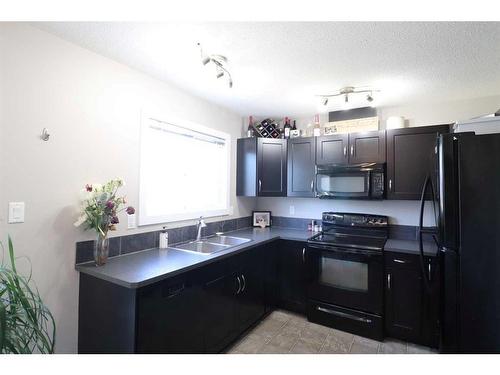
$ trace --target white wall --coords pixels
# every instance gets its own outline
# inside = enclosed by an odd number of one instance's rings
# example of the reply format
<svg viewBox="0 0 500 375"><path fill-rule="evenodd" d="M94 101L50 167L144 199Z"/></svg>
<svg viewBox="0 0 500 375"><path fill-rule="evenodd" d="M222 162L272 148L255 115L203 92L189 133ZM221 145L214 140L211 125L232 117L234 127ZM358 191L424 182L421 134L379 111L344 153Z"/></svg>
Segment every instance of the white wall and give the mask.
<svg viewBox="0 0 500 375"><path fill-rule="evenodd" d="M400 225L418 225L419 211L419 201L391 201L387 200L379 201L345 200L322 200L315 198L292 198L282 197L280 198L258 198L257 203L258 209L271 211L273 216L278 216L321 219L321 212L328 211L363 213L376 214L389 216L390 223ZM433 217L432 205L428 202L426 206L424 220L424 226L433 226L435 221ZM294 207L294 214L290 214L290 206Z"/></svg>
<svg viewBox="0 0 500 375"><path fill-rule="evenodd" d="M233 139L231 193L231 202L234 207L234 217L249 215L255 203L254 199L240 199L235 197L235 141L240 135L241 118L234 113L204 101L136 71L25 24L0 24L0 238L4 243L9 233L12 237L17 254L30 256L33 266L33 276L44 299L57 320L57 352L77 352L77 336L78 273L74 270L75 242L94 238L93 233L72 227L77 215L77 202L80 189L88 182L103 182L114 177L121 177L127 182L123 192L127 195L131 205L138 207L139 125L141 108L156 108L176 116L230 133ZM7 224L7 205L9 201L26 201L26 221L22 224ZM123 220L114 236L158 229L160 225L126 231ZM47 127L52 134L49 142L40 141L39 135L43 127ZM164 167L168 174L168 160Z"/></svg>
<svg viewBox="0 0 500 375"><path fill-rule="evenodd" d="M419 201L362 201L340 200L325 200L302 198L258 198L258 209L272 211L273 215L280 216L310 218L321 218L321 212L331 210L338 211L380 214L389 216L391 224L406 225L418 225L419 209ZM385 121L390 116L404 116L406 120L406 126L422 126L447 123L452 123L459 120L465 120L482 115L496 112L500 107L500 96L494 96L467 100L418 103L404 106L379 108L378 113L380 120L380 128L385 130ZM426 215L424 219L424 225L434 225L433 213L430 203L426 208ZM299 129L305 129L308 123L313 122L313 115L296 119ZM322 113L319 118L322 124L328 121L328 113ZM294 215L290 214L290 205L294 206ZM247 119L243 119L244 124L247 124Z"/></svg>

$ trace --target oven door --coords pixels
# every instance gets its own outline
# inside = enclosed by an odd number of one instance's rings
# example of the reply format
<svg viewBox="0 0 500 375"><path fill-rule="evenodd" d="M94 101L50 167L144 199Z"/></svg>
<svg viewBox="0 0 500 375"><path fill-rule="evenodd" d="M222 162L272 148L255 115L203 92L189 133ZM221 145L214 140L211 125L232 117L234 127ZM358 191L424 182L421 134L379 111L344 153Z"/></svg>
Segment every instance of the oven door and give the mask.
<svg viewBox="0 0 500 375"><path fill-rule="evenodd" d="M316 175L316 190L318 198L341 198L364 199L370 198L370 171L353 170L351 171L319 171Z"/></svg>
<svg viewBox="0 0 500 375"><path fill-rule="evenodd" d="M307 265L309 277L308 298L326 303L376 314L382 314L383 310L383 258L380 252L363 251L316 244L308 244Z"/></svg>

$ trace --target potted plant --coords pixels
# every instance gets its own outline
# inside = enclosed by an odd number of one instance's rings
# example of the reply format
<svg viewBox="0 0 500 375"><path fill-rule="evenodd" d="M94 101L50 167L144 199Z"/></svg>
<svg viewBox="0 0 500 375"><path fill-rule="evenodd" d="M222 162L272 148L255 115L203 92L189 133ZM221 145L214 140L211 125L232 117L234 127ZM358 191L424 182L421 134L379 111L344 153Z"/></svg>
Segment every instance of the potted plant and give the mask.
<svg viewBox="0 0 500 375"><path fill-rule="evenodd" d="M94 243L94 258L96 266L100 266L105 264L107 260L109 252L109 243L108 232L111 230L116 230L116 226L119 222L118 213L125 210L127 214L131 215L135 213L135 209L131 206L125 207L126 201L125 197L117 195L118 189L124 185L122 179L114 179L103 185L99 184L86 184L84 192L85 196L83 200L81 216L74 225L78 227L84 223L87 229L94 229L97 235L97 239Z"/></svg>
<svg viewBox="0 0 500 375"><path fill-rule="evenodd" d="M37 353L53 353L55 341L55 321L50 311L44 304L38 292L31 279L31 274L26 278L17 272L12 242L9 236L8 244L10 267L1 262L0 267L0 353L24 354Z"/></svg>

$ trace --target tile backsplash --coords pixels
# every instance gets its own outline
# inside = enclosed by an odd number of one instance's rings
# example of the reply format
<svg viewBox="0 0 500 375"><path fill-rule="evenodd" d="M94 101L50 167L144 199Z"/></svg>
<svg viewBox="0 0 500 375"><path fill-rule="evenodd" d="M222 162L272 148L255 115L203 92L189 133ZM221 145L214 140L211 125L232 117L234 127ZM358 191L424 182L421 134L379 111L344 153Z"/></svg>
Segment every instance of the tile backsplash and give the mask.
<svg viewBox="0 0 500 375"><path fill-rule="evenodd" d="M110 238L109 258L113 257L139 251L159 247L159 235L160 231L154 231L152 232L140 233L131 235L115 237ZM243 217L239 218L207 223L207 227L203 228L202 235L205 236L213 235L217 232L226 232L250 227L252 223L252 217ZM169 236L169 244L173 244L190 241L195 239L197 234L195 225L189 225L189 226L167 229ZM94 240L76 242L76 264L88 262L93 260L93 252Z"/></svg>
<svg viewBox="0 0 500 375"><path fill-rule="evenodd" d="M159 247L159 235L160 231L149 232L110 238L110 244L109 257L113 257L139 251ZM203 228L202 236L207 236L215 234L217 232L227 232L239 229L247 228L252 226L252 219L251 216L208 223L207 227ZM307 230L308 225L313 219L308 218L285 217L281 216L272 216L272 226L286 228L301 230ZM196 225L189 225L189 226L167 229L169 236L169 244L173 244L190 241L196 238ZM418 227L414 226L400 225L389 225L389 238L405 240L416 240L418 235ZM93 260L93 249L94 241L84 241L76 243L76 264L88 262ZM314 219L317 223L319 223L321 219ZM425 239L430 240L430 238L427 234Z"/></svg>

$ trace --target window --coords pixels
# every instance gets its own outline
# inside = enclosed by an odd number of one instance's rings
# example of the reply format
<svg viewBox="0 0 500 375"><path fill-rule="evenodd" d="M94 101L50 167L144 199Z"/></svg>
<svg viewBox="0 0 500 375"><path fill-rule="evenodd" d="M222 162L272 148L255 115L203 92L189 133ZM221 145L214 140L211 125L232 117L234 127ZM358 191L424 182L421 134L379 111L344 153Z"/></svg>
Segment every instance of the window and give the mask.
<svg viewBox="0 0 500 375"><path fill-rule="evenodd" d="M229 197L230 135L199 125L183 121L171 120L150 116L143 116L141 135L140 170L139 224L144 225L197 218L201 216L217 216L230 214Z"/></svg>

